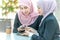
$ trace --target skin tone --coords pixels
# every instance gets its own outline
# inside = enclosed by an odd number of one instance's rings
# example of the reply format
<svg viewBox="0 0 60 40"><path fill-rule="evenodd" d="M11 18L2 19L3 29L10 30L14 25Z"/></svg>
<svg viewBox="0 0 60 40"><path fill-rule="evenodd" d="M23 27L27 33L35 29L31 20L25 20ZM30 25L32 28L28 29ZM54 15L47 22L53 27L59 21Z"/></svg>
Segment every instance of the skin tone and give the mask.
<svg viewBox="0 0 60 40"><path fill-rule="evenodd" d="M28 36L30 32L34 34L38 32L34 29L30 27L26 27L24 28L26 30L21 34L20 35L24 36ZM23 27L19 28L18 27L18 31L24 30L20 28L22 28Z"/></svg>
<svg viewBox="0 0 60 40"><path fill-rule="evenodd" d="M30 13L30 8L26 6L21 5L20 8L20 9L24 15L28 16Z"/></svg>
<svg viewBox="0 0 60 40"><path fill-rule="evenodd" d="M37 8L39 14L42 15L43 15L43 9L42 11L41 7L37 6L38 10Z"/></svg>

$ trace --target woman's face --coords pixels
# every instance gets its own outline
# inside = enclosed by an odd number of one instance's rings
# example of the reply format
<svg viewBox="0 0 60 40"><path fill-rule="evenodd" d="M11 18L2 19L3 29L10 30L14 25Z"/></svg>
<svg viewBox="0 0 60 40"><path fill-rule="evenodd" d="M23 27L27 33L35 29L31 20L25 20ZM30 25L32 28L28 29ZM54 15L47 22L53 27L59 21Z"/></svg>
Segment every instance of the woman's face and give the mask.
<svg viewBox="0 0 60 40"><path fill-rule="evenodd" d="M41 7L37 6L38 10L38 13L41 15L43 15L43 11Z"/></svg>
<svg viewBox="0 0 60 40"><path fill-rule="evenodd" d="M30 13L30 8L26 6L22 6L21 4L20 9L23 13L25 15L29 15Z"/></svg>

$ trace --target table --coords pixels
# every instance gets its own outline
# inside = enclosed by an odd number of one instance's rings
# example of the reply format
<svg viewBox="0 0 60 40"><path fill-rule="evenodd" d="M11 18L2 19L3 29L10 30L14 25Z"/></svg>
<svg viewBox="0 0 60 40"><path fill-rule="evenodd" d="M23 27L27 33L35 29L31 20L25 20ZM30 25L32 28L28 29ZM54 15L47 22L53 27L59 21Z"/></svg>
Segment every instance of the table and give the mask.
<svg viewBox="0 0 60 40"><path fill-rule="evenodd" d="M0 40L30 40L30 38L28 37L18 35L15 33L8 34L0 32Z"/></svg>

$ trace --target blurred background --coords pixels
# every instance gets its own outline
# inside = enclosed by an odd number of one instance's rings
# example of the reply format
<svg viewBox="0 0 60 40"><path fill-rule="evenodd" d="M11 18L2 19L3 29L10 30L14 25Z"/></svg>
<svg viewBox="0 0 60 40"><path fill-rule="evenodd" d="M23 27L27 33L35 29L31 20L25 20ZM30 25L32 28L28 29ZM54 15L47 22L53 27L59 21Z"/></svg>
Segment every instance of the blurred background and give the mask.
<svg viewBox="0 0 60 40"><path fill-rule="evenodd" d="M0 0L0 31L4 32L4 31L6 28L6 26L11 26L13 28L14 21L15 15L17 11L19 8L19 3L17 3L21 0ZM55 15L58 21L58 22L60 26L60 0L56 0L57 2L57 10L56 10L54 15ZM32 0L33 3L35 8L36 8L36 2L39 0ZM3 29L4 29L4 30L3 31Z"/></svg>
<svg viewBox="0 0 60 40"><path fill-rule="evenodd" d="M60 0L56 0L57 2L57 9L55 14L57 19L58 19L58 20L60 24Z"/></svg>

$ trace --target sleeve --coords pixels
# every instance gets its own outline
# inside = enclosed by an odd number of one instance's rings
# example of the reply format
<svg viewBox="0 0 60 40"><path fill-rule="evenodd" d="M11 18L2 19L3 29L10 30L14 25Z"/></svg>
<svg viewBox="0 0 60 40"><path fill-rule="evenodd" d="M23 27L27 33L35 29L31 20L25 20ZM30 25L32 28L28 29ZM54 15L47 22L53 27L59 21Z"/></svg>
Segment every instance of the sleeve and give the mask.
<svg viewBox="0 0 60 40"><path fill-rule="evenodd" d="M13 32L16 33L17 33L17 28L21 25L19 19L18 18L18 14L16 14L14 22L14 27Z"/></svg>
<svg viewBox="0 0 60 40"><path fill-rule="evenodd" d="M51 20L49 22L48 20L45 24L45 27L44 32L42 36L41 35L37 36L38 35L32 35L31 40L54 40L52 39L54 34L56 30L57 25L55 21ZM40 28L37 30L40 31Z"/></svg>

